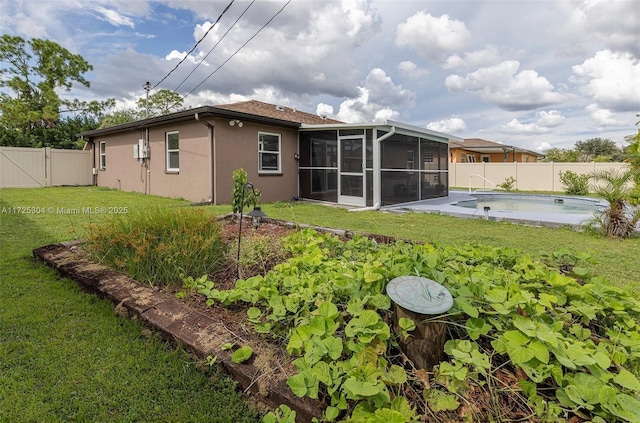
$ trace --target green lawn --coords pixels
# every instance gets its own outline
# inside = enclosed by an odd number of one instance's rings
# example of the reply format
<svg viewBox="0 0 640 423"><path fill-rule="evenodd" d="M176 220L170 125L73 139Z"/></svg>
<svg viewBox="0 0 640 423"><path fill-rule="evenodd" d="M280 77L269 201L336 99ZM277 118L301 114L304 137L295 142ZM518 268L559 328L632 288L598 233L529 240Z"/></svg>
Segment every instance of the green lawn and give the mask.
<svg viewBox="0 0 640 423"><path fill-rule="evenodd" d="M231 380L211 371L201 371L196 359L164 342L156 336L146 337L141 323L116 315L110 302L82 292L75 282L59 278L55 272L34 260L31 251L36 247L82 236L84 223L101 219L103 215L67 214L60 208L127 207L131 210L159 206L175 207L186 203L178 201L93 188L49 188L45 189L0 189L0 332L0 422L136 421L255 422L259 420L258 413L241 400ZM45 207L45 214L13 214L11 207Z"/></svg>
<svg viewBox="0 0 640 423"><path fill-rule="evenodd" d="M0 189L0 421L184 421L243 422L256 421L259 415L242 401L227 378L217 375L213 377L197 369L195 359L155 338L145 336L139 323L117 316L109 302L82 292L75 282L59 278L54 271L33 260L31 250L47 244L83 237L85 224L99 221L108 215L109 209L127 207L127 212L152 207L187 207L187 202L91 187L73 188L19 189ZM387 235L444 244L479 243L496 246L510 246L535 255L542 251L568 250L573 253L588 252L599 262L590 269L614 284L632 290L640 289L640 239L615 240L564 229L534 228L501 223L413 213L349 212L344 209L304 203L276 203L264 205L263 209L270 217L297 222ZM230 206L206 206L211 213L222 214L230 212ZM17 214L15 207L34 207L38 214ZM83 213L83 208L101 213Z"/></svg>

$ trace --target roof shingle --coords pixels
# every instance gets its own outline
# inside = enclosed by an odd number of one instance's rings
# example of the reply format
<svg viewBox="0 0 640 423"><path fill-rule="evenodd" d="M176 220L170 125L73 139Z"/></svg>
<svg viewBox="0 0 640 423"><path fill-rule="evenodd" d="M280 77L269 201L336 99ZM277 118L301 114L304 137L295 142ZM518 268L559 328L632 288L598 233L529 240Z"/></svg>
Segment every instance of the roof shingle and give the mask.
<svg viewBox="0 0 640 423"><path fill-rule="evenodd" d="M293 108L266 103L255 100L213 106L213 108L249 114L271 118L289 121L301 124L321 124L344 123L340 121L328 118L324 118L320 116L305 112L300 111Z"/></svg>

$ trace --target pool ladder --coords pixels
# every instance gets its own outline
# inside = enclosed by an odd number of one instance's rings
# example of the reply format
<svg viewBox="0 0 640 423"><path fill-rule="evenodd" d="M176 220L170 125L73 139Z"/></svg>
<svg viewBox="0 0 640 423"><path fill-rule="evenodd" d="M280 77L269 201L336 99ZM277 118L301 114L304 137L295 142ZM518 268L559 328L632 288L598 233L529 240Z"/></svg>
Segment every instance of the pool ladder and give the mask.
<svg viewBox="0 0 640 423"><path fill-rule="evenodd" d="M491 188L487 190L483 189L477 189L472 192L485 191L491 191L495 188L495 184L481 175L479 174L471 174L469 177L469 182L468 186L469 192L470 194L472 191L471 181L472 177L478 177L480 178L491 185Z"/></svg>

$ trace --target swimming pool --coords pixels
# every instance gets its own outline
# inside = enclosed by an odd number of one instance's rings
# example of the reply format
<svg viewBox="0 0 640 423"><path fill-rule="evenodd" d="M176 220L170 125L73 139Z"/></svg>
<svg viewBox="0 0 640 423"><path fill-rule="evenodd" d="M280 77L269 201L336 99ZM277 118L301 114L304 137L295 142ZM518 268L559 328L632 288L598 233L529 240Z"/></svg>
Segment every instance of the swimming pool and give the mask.
<svg viewBox="0 0 640 423"><path fill-rule="evenodd" d="M449 191L449 196L445 197L383 207L382 210L391 210L397 212L417 212L439 214L467 218L480 218L495 221L503 221L535 226L558 227L570 226L576 229L582 229L593 220L595 212L604 209L608 205L605 201L587 197L537 194L520 194L505 192L483 192Z"/></svg>
<svg viewBox="0 0 640 423"><path fill-rule="evenodd" d="M540 213L581 214L592 214L597 211L602 207L600 200L589 198L559 196L531 195L504 193L472 193L473 199L463 200L453 204L460 207L482 210L484 211L487 206L490 210L513 211Z"/></svg>

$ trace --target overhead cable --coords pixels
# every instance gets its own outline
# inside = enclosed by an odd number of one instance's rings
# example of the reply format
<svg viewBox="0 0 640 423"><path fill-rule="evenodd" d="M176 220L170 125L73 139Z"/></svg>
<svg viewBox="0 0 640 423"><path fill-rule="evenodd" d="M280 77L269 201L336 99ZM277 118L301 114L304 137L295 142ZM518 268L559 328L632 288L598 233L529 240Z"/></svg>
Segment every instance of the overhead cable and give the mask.
<svg viewBox="0 0 640 423"><path fill-rule="evenodd" d="M288 0L279 11L274 14L258 31L254 34L241 46L228 58L213 71L210 75L197 85L190 91L182 97L184 99L192 93L198 88L219 70L237 54L265 28L281 13L292 0Z"/></svg>
<svg viewBox="0 0 640 423"><path fill-rule="evenodd" d="M233 23L229 28L209 51L198 63L195 67L183 80L173 91L176 92L197 69L209 56L213 51L227 35L244 15L255 2L257 0L253 0L245 9L242 13Z"/></svg>
<svg viewBox="0 0 640 423"><path fill-rule="evenodd" d="M209 33L215 26L219 22L222 17L228 10L235 0L231 0L231 1L225 8L215 21L209 28L205 33L187 53L174 68L157 83L150 89L156 88L159 85L177 69L189 56L206 37Z"/></svg>

